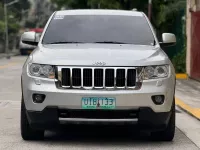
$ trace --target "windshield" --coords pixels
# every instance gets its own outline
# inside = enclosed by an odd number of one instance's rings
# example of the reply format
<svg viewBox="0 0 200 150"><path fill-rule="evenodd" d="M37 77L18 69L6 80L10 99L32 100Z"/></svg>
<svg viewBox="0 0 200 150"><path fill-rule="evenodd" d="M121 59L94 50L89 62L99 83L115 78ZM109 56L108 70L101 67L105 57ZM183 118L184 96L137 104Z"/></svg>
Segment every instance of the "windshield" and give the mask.
<svg viewBox="0 0 200 150"><path fill-rule="evenodd" d="M106 15L79 15L57 16L55 15L48 27L43 40L43 44L51 44L74 43L101 43L124 44L148 45L154 44L154 37L150 28L145 18L140 16L128 16Z"/></svg>

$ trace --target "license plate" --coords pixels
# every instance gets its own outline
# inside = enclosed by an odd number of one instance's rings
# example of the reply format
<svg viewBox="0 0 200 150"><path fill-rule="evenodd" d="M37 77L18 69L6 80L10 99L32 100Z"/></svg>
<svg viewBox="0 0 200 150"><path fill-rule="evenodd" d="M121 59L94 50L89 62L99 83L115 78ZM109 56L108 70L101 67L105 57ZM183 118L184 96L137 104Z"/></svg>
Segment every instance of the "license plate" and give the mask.
<svg viewBox="0 0 200 150"><path fill-rule="evenodd" d="M101 97L83 97L82 100L82 108L85 109L115 109L116 105L116 100L115 98Z"/></svg>

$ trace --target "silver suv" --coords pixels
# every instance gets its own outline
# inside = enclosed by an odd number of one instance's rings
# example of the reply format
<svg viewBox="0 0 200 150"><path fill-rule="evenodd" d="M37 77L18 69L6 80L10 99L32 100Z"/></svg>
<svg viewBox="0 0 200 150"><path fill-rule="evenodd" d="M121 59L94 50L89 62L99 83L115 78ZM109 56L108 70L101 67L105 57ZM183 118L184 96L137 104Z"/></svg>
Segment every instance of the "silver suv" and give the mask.
<svg viewBox="0 0 200 150"><path fill-rule="evenodd" d="M21 135L24 140L40 139L44 137L44 130L58 127L62 124L72 124L76 123L83 124L124 124L133 125L133 128L139 127L142 130L150 132L152 137L159 140L171 141L173 139L175 130L175 104L174 100L175 88L175 73L173 65L161 47L174 45L176 42L176 36L167 32L162 35L163 41L159 43L154 32L151 24L144 13L135 11L109 10L69 10L55 12L50 18L39 41L36 40L35 32L27 32L23 34L22 41L27 44L37 45L37 47L31 54L26 61L23 67L21 84L22 88L21 123Z"/></svg>

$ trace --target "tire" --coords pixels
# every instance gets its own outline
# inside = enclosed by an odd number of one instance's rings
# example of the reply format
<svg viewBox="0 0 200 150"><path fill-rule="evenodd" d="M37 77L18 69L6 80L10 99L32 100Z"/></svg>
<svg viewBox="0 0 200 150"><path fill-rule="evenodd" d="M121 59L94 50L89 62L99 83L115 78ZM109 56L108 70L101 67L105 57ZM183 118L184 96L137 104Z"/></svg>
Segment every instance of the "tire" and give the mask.
<svg viewBox="0 0 200 150"><path fill-rule="evenodd" d="M24 49L20 49L20 53L22 56L26 55L24 51Z"/></svg>
<svg viewBox="0 0 200 150"><path fill-rule="evenodd" d="M28 121L26 113L26 110L23 98L22 97L21 106L21 135L24 140L42 140L44 137L44 130L36 130L31 128Z"/></svg>
<svg viewBox="0 0 200 150"><path fill-rule="evenodd" d="M176 114L175 109L175 99L173 102L172 108L171 112L172 111L170 119L166 129L163 131L155 132L151 133L151 136L153 140L162 141L172 141L174 137L175 133L175 117L176 119L175 114Z"/></svg>
<svg viewBox="0 0 200 150"><path fill-rule="evenodd" d="M23 56L28 56L29 55L28 50L30 49L20 49L20 54Z"/></svg>

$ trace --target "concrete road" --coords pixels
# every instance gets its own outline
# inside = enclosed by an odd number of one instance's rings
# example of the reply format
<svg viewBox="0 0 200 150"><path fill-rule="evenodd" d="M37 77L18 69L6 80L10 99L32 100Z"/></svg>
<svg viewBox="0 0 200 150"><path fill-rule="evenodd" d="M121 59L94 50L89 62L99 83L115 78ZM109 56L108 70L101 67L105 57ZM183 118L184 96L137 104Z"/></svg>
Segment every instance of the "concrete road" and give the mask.
<svg viewBox="0 0 200 150"><path fill-rule="evenodd" d="M151 149L158 150L172 150L170 149L179 150L198 150L200 146L200 140L199 136L200 130L200 122L177 108L177 116L176 121L177 125L175 138L173 142L155 142L148 140L148 137L144 135L130 134L131 130L126 128L110 127L105 128L91 127L92 128L85 127L73 128L72 130L64 129L54 132L47 131L45 134L45 140L41 141L27 142L22 140L20 134L20 102L21 98L20 79L21 69L26 57L14 57L10 60L0 59L0 150L8 149L9 150L18 150L29 149L33 150L56 149L76 149L74 150L83 149L87 150L102 149L118 149L151 150Z"/></svg>

